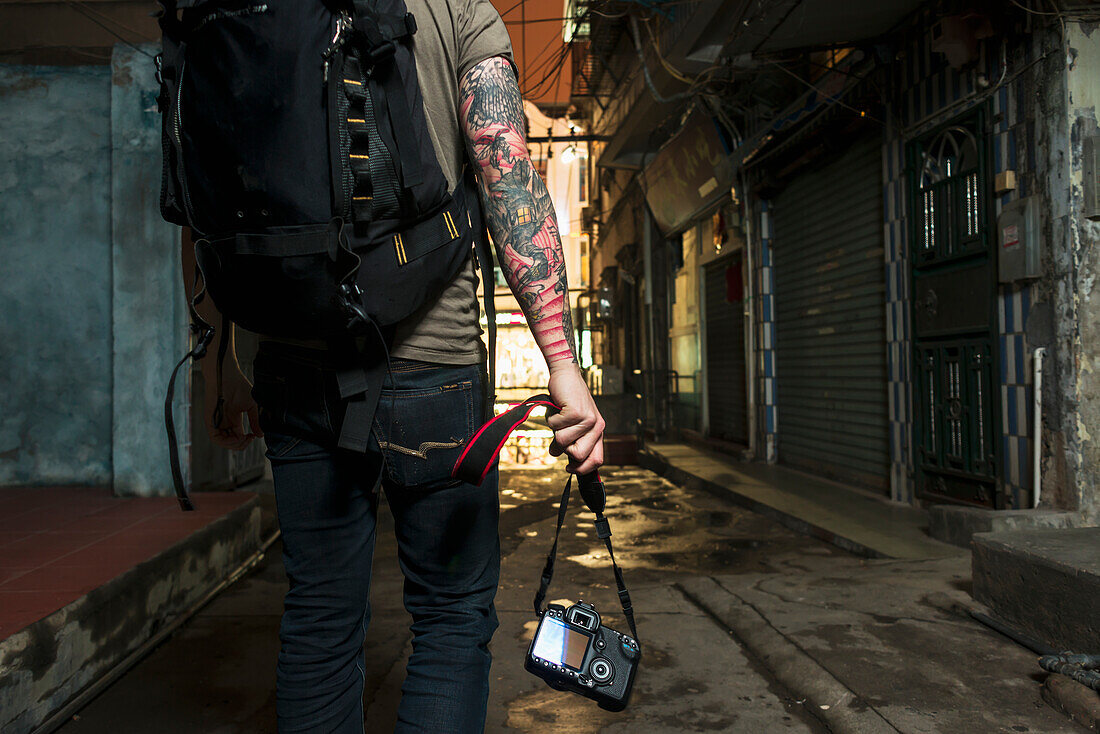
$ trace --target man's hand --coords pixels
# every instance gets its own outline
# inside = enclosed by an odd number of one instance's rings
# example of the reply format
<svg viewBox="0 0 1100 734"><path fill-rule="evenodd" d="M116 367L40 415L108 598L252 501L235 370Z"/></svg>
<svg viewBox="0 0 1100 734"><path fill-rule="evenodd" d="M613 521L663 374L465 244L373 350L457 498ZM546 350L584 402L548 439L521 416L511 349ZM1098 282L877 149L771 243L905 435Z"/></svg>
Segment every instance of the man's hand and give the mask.
<svg viewBox="0 0 1100 734"><path fill-rule="evenodd" d="M571 471L580 474L587 474L599 468L603 463L604 458L602 441L605 422L598 410L578 367L575 363L560 362L552 366L548 386L552 401L562 408L559 412L548 417L548 425L556 433L549 452L556 457L565 452L569 457Z"/></svg>
<svg viewBox="0 0 1100 734"><path fill-rule="evenodd" d="M216 373L214 369L204 370L205 383L204 398L204 412L207 429L212 442L226 449L240 451L246 448L254 438L263 436L258 417L258 406L251 396L251 385L233 359L227 359L223 369L223 397L222 416L220 425L214 425L214 415L217 403ZM246 434L243 423L243 417L247 413L251 432Z"/></svg>

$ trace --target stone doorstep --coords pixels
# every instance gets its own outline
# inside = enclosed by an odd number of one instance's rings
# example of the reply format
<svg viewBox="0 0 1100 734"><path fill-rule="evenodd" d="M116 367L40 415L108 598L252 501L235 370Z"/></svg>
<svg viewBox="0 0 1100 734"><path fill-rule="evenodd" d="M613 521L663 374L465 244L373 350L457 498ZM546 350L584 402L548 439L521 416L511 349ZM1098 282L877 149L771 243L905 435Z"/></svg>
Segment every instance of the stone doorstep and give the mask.
<svg viewBox="0 0 1100 734"><path fill-rule="evenodd" d="M160 629L197 602L260 548L261 505L255 496L169 548L139 564L45 618L0 641L0 730L6 734L28 734L155 634Z"/></svg>
<svg viewBox="0 0 1100 734"><path fill-rule="evenodd" d="M929 533L933 538L968 549L975 533L997 532L1033 528L1068 528L1080 526L1082 522L1079 513L1044 509L998 510L952 505L934 505L929 510Z"/></svg>
<svg viewBox="0 0 1100 734"><path fill-rule="evenodd" d="M1100 605L1100 528L1057 528L1017 530L974 534L972 560L973 596L1007 624L1055 649L1084 653L1100 653L1100 619L1095 612Z"/></svg>

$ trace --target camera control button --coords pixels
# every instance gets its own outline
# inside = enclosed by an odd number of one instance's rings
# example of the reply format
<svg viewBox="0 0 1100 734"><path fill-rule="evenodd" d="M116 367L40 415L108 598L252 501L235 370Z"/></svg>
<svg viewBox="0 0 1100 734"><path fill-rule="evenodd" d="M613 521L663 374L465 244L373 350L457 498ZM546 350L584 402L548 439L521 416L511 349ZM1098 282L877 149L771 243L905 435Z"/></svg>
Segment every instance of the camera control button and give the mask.
<svg viewBox="0 0 1100 734"><path fill-rule="evenodd" d="M604 684L610 681L614 675L614 670L609 660L605 658L600 657L593 660L589 668L589 673L592 679L598 683Z"/></svg>
<svg viewBox="0 0 1100 734"><path fill-rule="evenodd" d="M627 659L635 659L640 655L636 644L631 641L624 640L621 646L624 654Z"/></svg>
<svg viewBox="0 0 1100 734"><path fill-rule="evenodd" d="M601 638L597 638L594 644L597 649L602 650L605 648L605 641Z"/></svg>

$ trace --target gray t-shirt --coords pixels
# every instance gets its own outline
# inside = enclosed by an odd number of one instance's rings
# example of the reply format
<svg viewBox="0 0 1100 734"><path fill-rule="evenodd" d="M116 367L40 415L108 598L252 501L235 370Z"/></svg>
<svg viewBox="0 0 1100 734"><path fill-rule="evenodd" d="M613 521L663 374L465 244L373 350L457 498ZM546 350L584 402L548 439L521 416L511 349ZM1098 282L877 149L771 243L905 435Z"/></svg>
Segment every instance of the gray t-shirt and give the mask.
<svg viewBox="0 0 1100 734"><path fill-rule="evenodd" d="M459 114L459 79L472 67L488 58L502 56L512 61L512 47L506 27L490 0L406 0L407 9L416 17L418 30L413 38L413 46L429 131L443 172L453 190L461 175L466 157L465 141ZM424 306L398 326L392 357L460 365L480 363L484 355L476 294L478 279L472 256L460 272L435 301Z"/></svg>

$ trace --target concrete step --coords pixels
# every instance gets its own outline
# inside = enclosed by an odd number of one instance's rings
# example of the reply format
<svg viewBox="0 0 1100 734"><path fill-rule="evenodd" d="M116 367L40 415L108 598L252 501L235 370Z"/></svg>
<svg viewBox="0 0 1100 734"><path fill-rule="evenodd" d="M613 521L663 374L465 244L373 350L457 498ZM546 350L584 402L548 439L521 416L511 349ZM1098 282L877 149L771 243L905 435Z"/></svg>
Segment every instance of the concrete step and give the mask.
<svg viewBox="0 0 1100 734"><path fill-rule="evenodd" d="M995 616L1012 627L1058 650L1069 650L1080 653L1100 654L1100 545L1100 528L1085 528L1017 530L973 535L973 598L989 607Z"/></svg>
<svg viewBox="0 0 1100 734"><path fill-rule="evenodd" d="M101 678L133 663L144 645L207 598L261 548L261 506L254 492L195 493L196 512L181 513L174 498L111 498L107 489L102 497L92 497L65 518L74 529L40 529L25 541L37 555L54 553L56 544L69 542L79 535L93 538L93 542L68 549L46 565L9 578L0 587L4 600L24 598L45 603L35 615L8 605L1 617L13 617L0 644L0 730L6 734L25 734L43 726L52 729L69 703L82 699ZM27 521L62 513L39 513L33 508L26 511ZM75 492L77 506L85 495Z"/></svg>
<svg viewBox="0 0 1100 734"><path fill-rule="evenodd" d="M1045 509L998 510L952 505L934 505L929 510L929 533L933 538L968 549L975 533L997 532L1035 528L1071 528L1081 524L1081 513Z"/></svg>

